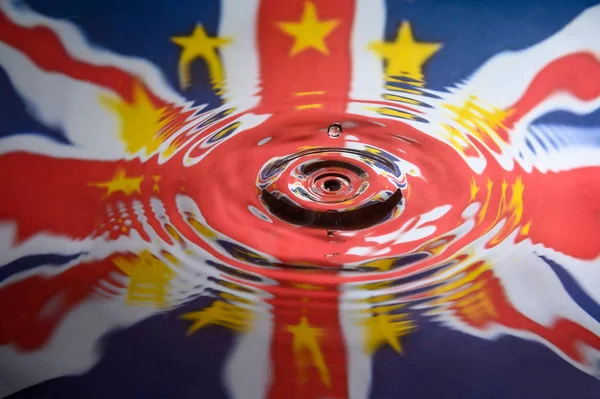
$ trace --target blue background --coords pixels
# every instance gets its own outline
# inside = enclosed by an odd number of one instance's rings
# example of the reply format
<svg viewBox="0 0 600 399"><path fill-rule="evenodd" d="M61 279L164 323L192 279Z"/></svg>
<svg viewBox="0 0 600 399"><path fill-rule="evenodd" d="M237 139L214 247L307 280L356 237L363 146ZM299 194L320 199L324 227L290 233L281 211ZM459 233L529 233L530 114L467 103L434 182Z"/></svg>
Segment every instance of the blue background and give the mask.
<svg viewBox="0 0 600 399"><path fill-rule="evenodd" d="M419 331L403 339L404 354L399 355L386 346L374 355L371 397L379 399L398 398L600 398L600 381L580 371L540 344L511 337L490 341L475 338L443 327L426 319L418 318ZM15 398L218 398L226 396L219 372L234 339L233 333L217 325L205 328L186 338L185 331L189 324L178 319L181 314L207 306L208 298L199 298L181 308L154 316L132 327L110 333L101 341L105 356L91 371L81 376L68 376L45 382L16 394ZM429 87L441 90L458 83L498 52L522 49L543 40L560 29L594 1L459 1L389 1L385 35L388 40L395 38L399 24L405 20L410 21L416 41L443 42L443 48L429 61L425 73ZM170 37L190 35L196 23L202 23L210 36L216 35L220 10L218 1L137 1L115 0L94 1L66 0L59 1L31 0L26 3L37 11L51 17L69 20L82 28L91 43L119 54L144 58L158 66L173 87L191 100L216 106L221 101L213 94L208 81L198 82L197 78L209 76L203 62L193 63L192 74L196 81L189 90L179 91L177 66L180 48L170 41ZM44 127L28 116L26 108L14 91L4 72L0 70L0 137L25 132L40 134L65 142L61 133ZM1 268L0 280L46 263L59 265L70 260L56 255L23 258ZM576 301L598 320L600 312L562 267L550 260L546 260ZM565 112L558 112L543 117L539 122L600 126L600 111L581 119Z"/></svg>

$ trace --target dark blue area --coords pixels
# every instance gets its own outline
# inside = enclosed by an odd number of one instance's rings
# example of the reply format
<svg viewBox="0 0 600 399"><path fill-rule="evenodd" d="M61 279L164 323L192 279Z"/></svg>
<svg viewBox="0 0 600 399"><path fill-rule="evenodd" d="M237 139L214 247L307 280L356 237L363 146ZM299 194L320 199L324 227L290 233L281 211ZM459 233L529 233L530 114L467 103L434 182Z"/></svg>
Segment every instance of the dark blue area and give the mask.
<svg viewBox="0 0 600 399"><path fill-rule="evenodd" d="M404 352L401 356L388 347L380 349L374 357L371 397L379 399L398 398L567 398L600 399L600 382L579 370L539 343L508 337L487 341L419 319L420 330L402 339ZM186 338L185 333L191 322L178 319L182 313L198 310L208 305L209 299L199 298L181 308L154 316L130 327L109 333L101 342L103 357L93 369L80 376L67 376L44 382L16 394L13 398L226 398L226 392L222 384L222 368L233 343L233 334L222 327L209 326ZM385 35L387 40L394 39L401 21L407 20L411 23L416 41L441 42L444 47L431 58L424 70L427 82L431 88L443 89L464 79L497 53L509 50L519 50L535 44L554 34L584 9L598 1L539 0L523 2L511 1L471 1L455 2L408 0L389 2ZM91 43L119 54L144 58L158 67L175 90L179 90L177 71L180 47L170 42L170 37L190 35L196 23L202 23L209 36L217 35L220 2L212 0L170 2L163 0L132 1L30 0L28 4L37 11L48 16L71 21L81 28ZM0 75L0 137L16 133L27 132L41 134L58 141L67 142L63 134L34 122L3 71ZM596 320L600 321L600 307L581 288L566 270L551 260L543 258L554 271L571 297ZM209 84L206 66L200 60L191 67L194 83L190 89L180 92L189 99L214 106L220 102ZM78 257L51 254L21 258L0 268L0 281L14 274L42 265L62 265ZM539 119L534 123L576 126L600 126L600 110L584 117L566 112L554 112ZM259 258L248 256L248 261L261 265L266 263Z"/></svg>
<svg viewBox="0 0 600 399"><path fill-rule="evenodd" d="M12 275L44 265L47 266L60 266L69 262L79 257L81 253L77 254L69 255L52 254L36 255L26 256L13 261L0 267L0 282L1 282Z"/></svg>
<svg viewBox="0 0 600 399"><path fill-rule="evenodd" d="M418 320L420 329L415 333L402 338L403 354L398 354L388 346L381 348L374 357L373 376L370 399L412 399L433 398L456 399L531 399L535 398L552 399L600 399L600 381L579 370L539 343L506 336L494 341L481 339L434 324L426 320Z"/></svg>
<svg viewBox="0 0 600 399"><path fill-rule="evenodd" d="M68 143L68 141L62 132L56 129L52 129L36 121L28 111L27 106L15 90L4 69L0 68L0 93L2 93L0 100L0 138L7 137L12 135L25 133L41 135L62 143Z"/></svg>
<svg viewBox="0 0 600 399"><path fill-rule="evenodd" d="M459 2L427 0L388 1L388 17L385 29L385 40L393 40L402 21L410 21L416 41L442 43L443 47L431 57L424 70L425 79L429 87L440 90L465 79L491 57L503 51L520 50L536 44L554 34L585 9L599 3L593 0L545 0L523 1L510 0L498 1L487 1L467 0Z"/></svg>
<svg viewBox="0 0 600 399"><path fill-rule="evenodd" d="M200 310L209 305L211 300L205 296L175 310L157 315L128 328L110 333L100 344L103 356L99 363L89 372L80 376L58 378L41 383L11 396L12 399L41 398L47 399L84 398L88 399L127 398L161 398L194 399L201 398L214 399L227 397L221 382L223 365L233 340L231 332L220 326L207 326L187 338L185 334L192 322L179 319L183 313Z"/></svg>
<svg viewBox="0 0 600 399"><path fill-rule="evenodd" d="M533 124L546 125L559 125L572 126L576 127L581 126L587 127L592 126L600 128L600 109L599 109L589 114L580 115L567 111L557 111L548 113L543 115L534 121Z"/></svg>
<svg viewBox="0 0 600 399"><path fill-rule="evenodd" d="M217 36L220 8L220 2L216 0L186 1L171 2L163 0L130 1L114 0L92 1L68 0L57 1L37 0L28 0L24 2L38 12L47 16L72 22L81 28L90 43L118 54L146 59L157 66L164 75L174 90L179 90L179 79L177 74L178 62L181 51L181 47L171 42L171 36L189 36L197 23L202 24L209 36ZM190 88L182 92L187 98L199 104L208 103L212 105L220 104L220 100L215 95L209 82L207 69L203 61L199 60L192 65L191 72L193 83Z"/></svg>
<svg viewBox="0 0 600 399"><path fill-rule="evenodd" d="M526 144L532 149L530 139L533 138L546 150L544 139L550 142L554 148L563 150L570 147L580 148L583 147L596 147L600 146L600 109L588 114L580 115L567 111L557 111L546 114L533 121L532 125L541 129L549 129L546 132L538 130L531 129L526 140Z"/></svg>
<svg viewBox="0 0 600 399"><path fill-rule="evenodd" d="M578 283L564 267L552 260L544 256L539 257L546 262L550 266L561 282L561 283L567 292L571 297L583 310L600 323L600 305L593 300L583 289Z"/></svg>

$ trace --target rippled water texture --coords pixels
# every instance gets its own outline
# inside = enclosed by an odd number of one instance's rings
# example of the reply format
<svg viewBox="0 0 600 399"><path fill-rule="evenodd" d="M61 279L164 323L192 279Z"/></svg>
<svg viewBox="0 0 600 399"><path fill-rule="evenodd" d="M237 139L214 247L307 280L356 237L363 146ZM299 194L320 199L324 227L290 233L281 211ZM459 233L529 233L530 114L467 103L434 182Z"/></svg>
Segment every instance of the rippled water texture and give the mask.
<svg viewBox="0 0 600 399"><path fill-rule="evenodd" d="M600 397L600 352L600 124L600 7L556 5L559 22L552 29L528 13L547 32L527 45L498 47L457 80L433 87L436 71L463 64L449 56L457 44L412 14L412 2L342 1L237 2L226 0L216 10L182 1L175 16L150 4L129 23L155 18L161 40L137 39L135 26L111 46L103 38L118 34L120 15L115 9L113 29L61 8L33 2L35 10L4 1L0 18L0 64L4 70L0 170L2 182L0 245L0 393L5 395L42 383L24 392L71 397L293 397L304 398L489 397ZM496 9L490 5L468 18L481 19ZM468 21L442 21L457 31ZM145 45L161 57L144 59ZM518 35L508 27L495 35Z"/></svg>

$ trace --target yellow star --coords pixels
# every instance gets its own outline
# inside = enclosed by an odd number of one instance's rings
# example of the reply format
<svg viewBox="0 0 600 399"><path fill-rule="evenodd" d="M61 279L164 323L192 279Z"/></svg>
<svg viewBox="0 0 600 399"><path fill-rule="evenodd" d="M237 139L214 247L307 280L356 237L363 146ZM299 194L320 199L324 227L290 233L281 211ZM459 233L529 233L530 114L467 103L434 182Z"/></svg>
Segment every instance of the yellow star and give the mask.
<svg viewBox="0 0 600 399"><path fill-rule="evenodd" d="M322 108L322 104L317 103L315 104L310 104L295 106L295 110L315 109L319 109Z"/></svg>
<svg viewBox="0 0 600 399"><path fill-rule="evenodd" d="M324 357L319 344L319 341L324 335L323 329L312 327L309 323L306 317L302 316L298 325L287 325L286 330L293 334L293 349L295 354L297 366L303 374L307 364L306 359L303 355L303 351L308 351L312 356L312 363L319 371L321 380L325 385L330 386L331 382L328 368L325 362Z"/></svg>
<svg viewBox="0 0 600 399"><path fill-rule="evenodd" d="M303 96L305 96L321 95L325 94L325 91L308 91L306 92L296 92L295 91L294 96L298 97Z"/></svg>
<svg viewBox="0 0 600 399"><path fill-rule="evenodd" d="M523 226L520 232L521 235L526 236L530 233L529 232L531 225L531 221L530 221L524 226Z"/></svg>
<svg viewBox="0 0 600 399"><path fill-rule="evenodd" d="M321 290L325 288L321 286L319 286L309 284L297 283L299 284L294 284L294 286L303 290Z"/></svg>
<svg viewBox="0 0 600 399"><path fill-rule="evenodd" d="M391 269L397 259L395 258L385 258L383 259L377 259L363 264L360 266L365 267L374 268L381 271L387 271Z"/></svg>
<svg viewBox="0 0 600 399"><path fill-rule="evenodd" d="M507 182L503 181L501 188L502 188L502 192L497 215L495 220L492 226L495 226L497 222L500 218L506 217L507 219L501 230L494 236L490 242L490 244L495 245L504 239L517 227L521 220L523 213L524 206L523 201L523 196L524 186L520 176L516 178L515 183L511 185L512 193L510 201L506 204L506 193L508 186Z"/></svg>
<svg viewBox="0 0 600 399"><path fill-rule="evenodd" d="M416 116L408 112L405 112L395 108L385 107L365 107L365 110L377 112L378 114L383 115L400 118L401 119L407 119L412 120L416 119Z"/></svg>
<svg viewBox="0 0 600 399"><path fill-rule="evenodd" d="M477 193L480 189L477 185L474 177L473 177L471 182L470 189L470 201L473 201L475 198Z"/></svg>
<svg viewBox="0 0 600 399"><path fill-rule="evenodd" d="M230 43L232 39L229 37L209 37L201 24L197 24L194 30L190 36L174 36L170 40L183 48L178 65L180 84L183 90L191 85L190 64L198 58L202 58L207 64L211 82L216 90L223 87L224 76L221 62L216 50L220 47Z"/></svg>
<svg viewBox="0 0 600 399"><path fill-rule="evenodd" d="M366 329L365 334L365 350L368 354L372 354L380 347L386 343L390 345L396 352L401 353L402 349L399 337L406 335L416 329L415 325L412 321L407 319L408 315L402 314L390 313L400 307L400 305L394 305L375 308L373 314L365 319L362 323Z"/></svg>
<svg viewBox="0 0 600 399"><path fill-rule="evenodd" d="M132 177L127 177L126 172L123 169L117 170L114 176L111 181L103 182L90 183L87 185L94 187L107 188L106 197L113 193L121 191L126 195L130 195L135 192L140 193L140 185L144 178L144 176Z"/></svg>
<svg viewBox="0 0 600 399"><path fill-rule="evenodd" d="M449 104L442 104L443 107L453 112L453 119L461 126L474 136L483 141L487 136L498 145L506 142L497 134L497 130L507 129L502 122L515 111L513 110L503 110L493 106L484 103L472 95L460 106Z"/></svg>
<svg viewBox="0 0 600 399"><path fill-rule="evenodd" d="M246 309L234 304L219 300L217 300L207 308L200 311L186 313L181 316L181 319L194 321L185 334L189 336L202 328L212 324L221 326L240 332L246 331L251 327L252 319L251 313Z"/></svg>
<svg viewBox="0 0 600 399"><path fill-rule="evenodd" d="M160 192L159 184L161 177L160 175L155 175L151 177L153 178L154 184L152 189L154 190L152 191Z"/></svg>
<svg viewBox="0 0 600 399"><path fill-rule="evenodd" d="M202 236L206 238L212 239L217 238L217 234L216 234L210 229L208 227L201 223L197 220L191 217L187 219L188 223L192 226L192 228Z"/></svg>
<svg viewBox="0 0 600 399"><path fill-rule="evenodd" d="M441 44L435 43L416 42L413 36L411 26L409 22L403 22L398 30L396 39L392 42L377 41L369 43L369 48L386 61L386 75L391 76L406 76L418 80L423 80L422 67L428 59L440 49Z"/></svg>
<svg viewBox="0 0 600 399"><path fill-rule="evenodd" d="M324 40L339 23L339 20L325 20L319 21L316 8L314 2L306 2L301 19L297 22L278 22L277 25L282 31L295 38L294 44L290 51L290 56L293 56L309 48L313 48L328 56L329 52Z"/></svg>
<svg viewBox="0 0 600 399"><path fill-rule="evenodd" d="M144 250L136 258L131 260L124 257L117 257L112 261L121 270L131 278L128 287L128 303L132 304L139 303L153 303L158 306L164 306L166 303L166 297L171 279L175 276L175 272L163 262L157 258L148 250Z"/></svg>
<svg viewBox="0 0 600 399"><path fill-rule="evenodd" d="M489 177L486 186L487 192L486 199L483 206L479 212L478 215L478 223L481 223L484 219L487 213L491 197L493 185L493 183Z"/></svg>
<svg viewBox="0 0 600 399"><path fill-rule="evenodd" d="M454 127L447 124L442 124L441 126L443 129L441 133L442 137L446 139L452 147L465 156L468 148L469 150L471 147L468 139L463 132L459 130Z"/></svg>
<svg viewBox="0 0 600 399"><path fill-rule="evenodd" d="M168 121L164 117L164 109L156 108L152 103L145 89L141 85L136 84L133 89L133 99L132 103L128 103L122 100L104 96L100 98L101 103L119 116L121 126L120 139L125 143L127 153L134 154L144 148L147 156L157 150L164 139L162 129Z"/></svg>

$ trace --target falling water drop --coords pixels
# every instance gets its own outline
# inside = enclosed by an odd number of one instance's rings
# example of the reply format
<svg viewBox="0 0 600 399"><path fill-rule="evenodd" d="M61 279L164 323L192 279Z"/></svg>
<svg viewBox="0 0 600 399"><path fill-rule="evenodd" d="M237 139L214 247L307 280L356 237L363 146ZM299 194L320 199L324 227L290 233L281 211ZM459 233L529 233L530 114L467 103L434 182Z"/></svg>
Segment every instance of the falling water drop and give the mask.
<svg viewBox="0 0 600 399"><path fill-rule="evenodd" d="M337 123L332 123L328 128L328 133L329 137L333 138L337 138L341 135L342 131L342 127L341 124Z"/></svg>

